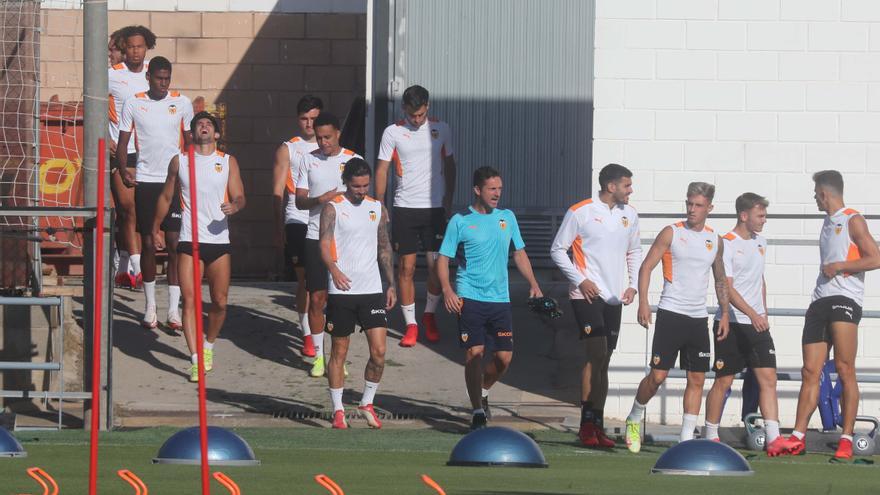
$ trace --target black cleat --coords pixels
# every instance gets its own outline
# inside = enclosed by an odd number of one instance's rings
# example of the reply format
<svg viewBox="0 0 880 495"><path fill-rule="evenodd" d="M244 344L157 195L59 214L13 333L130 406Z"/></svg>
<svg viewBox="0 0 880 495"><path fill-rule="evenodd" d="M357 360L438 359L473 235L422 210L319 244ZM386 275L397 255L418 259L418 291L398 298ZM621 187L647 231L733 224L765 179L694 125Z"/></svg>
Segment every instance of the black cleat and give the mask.
<svg viewBox="0 0 880 495"><path fill-rule="evenodd" d="M489 404L488 397L482 397L481 402L481 406L485 413L486 419L491 421L492 417L492 416Z"/></svg>
<svg viewBox="0 0 880 495"><path fill-rule="evenodd" d="M478 413L473 415L471 424L470 428L472 431L487 427L487 415Z"/></svg>

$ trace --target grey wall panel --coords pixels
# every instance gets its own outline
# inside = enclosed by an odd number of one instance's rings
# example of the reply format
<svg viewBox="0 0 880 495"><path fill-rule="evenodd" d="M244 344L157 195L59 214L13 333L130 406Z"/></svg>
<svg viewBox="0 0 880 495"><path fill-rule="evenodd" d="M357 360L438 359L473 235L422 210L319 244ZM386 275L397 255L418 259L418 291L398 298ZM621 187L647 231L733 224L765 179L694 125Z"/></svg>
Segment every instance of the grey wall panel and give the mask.
<svg viewBox="0 0 880 495"><path fill-rule="evenodd" d="M389 12L393 42L392 59L388 61L388 118L400 118L399 98L406 87L418 83L431 90L432 114L452 125L459 171L456 204L466 204L471 200L470 177L473 170L482 165L498 166L505 179L504 206L520 208L564 208L590 194L591 161L594 1L581 0L391 0Z"/></svg>

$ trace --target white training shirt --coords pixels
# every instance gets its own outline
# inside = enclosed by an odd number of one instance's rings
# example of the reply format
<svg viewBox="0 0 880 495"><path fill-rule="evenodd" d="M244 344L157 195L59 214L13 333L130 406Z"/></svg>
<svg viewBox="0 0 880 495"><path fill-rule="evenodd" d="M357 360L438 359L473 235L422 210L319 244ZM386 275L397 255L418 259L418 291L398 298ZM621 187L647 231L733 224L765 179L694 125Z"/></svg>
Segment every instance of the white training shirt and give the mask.
<svg viewBox="0 0 880 495"><path fill-rule="evenodd" d="M152 100L146 92L138 93L124 102L119 127L120 131L131 132L136 128L138 143L138 158L136 172L137 182L160 183L165 182L169 162L174 155L180 152L183 142L182 131L189 131L193 113L191 101L185 96L176 91L169 91L163 100Z"/></svg>
<svg viewBox="0 0 880 495"><path fill-rule="evenodd" d="M296 179L299 175L299 169L303 162L303 156L316 150L318 147L316 143L307 141L299 137L294 137L284 143L288 147L289 162L288 174L286 184L286 189L288 193L288 201L285 210L285 224L309 224L309 210L302 210L296 207L295 202Z"/></svg>
<svg viewBox="0 0 880 495"><path fill-rule="evenodd" d="M353 295L382 293L382 285L378 265L378 230L382 217L382 206L380 202L367 196L358 206L352 203L342 194L327 204L336 209L334 232L334 241L331 247L332 257L340 271L346 275L351 282L351 289L343 291L336 288L330 275L328 273L328 294L338 294Z"/></svg>
<svg viewBox="0 0 880 495"><path fill-rule="evenodd" d="M124 101L135 94L149 90L149 84L146 77L149 61L145 60L141 72L132 72L125 63L117 64L108 69L109 105L109 130L111 138L114 142L118 142L119 122ZM136 136L131 136L127 148L128 154L137 153Z"/></svg>
<svg viewBox="0 0 880 495"><path fill-rule="evenodd" d="M334 189L344 193L345 187L342 181L341 175L345 165L351 158L363 158L354 152L343 147L337 155L329 157L325 155L318 149L303 156L296 182L296 189L308 189L308 198L314 198ZM309 210L309 221L306 239L319 240L320 214L324 204L319 204Z"/></svg>
<svg viewBox="0 0 880 495"><path fill-rule="evenodd" d="M722 236L723 248L722 258L727 278L733 278L733 287L750 307L760 315L766 314L764 302L764 272L767 243L765 238L757 234L753 238L745 239L732 231ZM750 318L730 304L730 320L737 323L749 325L753 324ZM722 314L720 308L716 311L715 320L720 321Z"/></svg>
<svg viewBox="0 0 880 495"><path fill-rule="evenodd" d="M684 221L671 225L673 237L670 247L664 254L662 260L664 283L658 308L694 318L704 318L708 316L706 301L710 270L717 255L719 238L710 227L706 226L699 232L688 229Z"/></svg>
<svg viewBox="0 0 880 495"><path fill-rule="evenodd" d="M819 241L820 253L820 266L835 262L840 262L860 259L860 253L857 245L853 243L849 231L849 221L855 216L861 214L852 208L842 208L832 215L826 216L821 232ZM820 270L812 297L813 301L826 297L835 296L844 296L851 299L861 306L863 305L865 272L851 273L841 273L831 278L826 277Z"/></svg>
<svg viewBox="0 0 880 495"><path fill-rule="evenodd" d="M198 235L200 244L229 244L228 218L221 210L221 204L228 201L229 160L230 156L218 150L209 155L202 155L195 153L198 219ZM179 241L192 242L190 184L188 158L187 154L178 154L179 164L178 178L180 183L181 191L182 221Z"/></svg>
<svg viewBox="0 0 880 495"><path fill-rule="evenodd" d="M601 299L610 305L622 305L622 296L626 289L637 285L637 272L642 259L638 215L634 208L625 204L618 204L610 208L604 203L588 199L569 207L551 246L550 254L552 259L570 282L570 299L585 299L578 286L587 278L598 286ZM571 258L566 254L570 248L572 253ZM628 281L623 267L627 267Z"/></svg>
<svg viewBox="0 0 880 495"><path fill-rule="evenodd" d="M415 128L405 119L389 126L385 130L381 140L378 159L391 162L396 178L396 186L393 205L397 207L418 208L434 208L443 206L442 201L445 193L444 170L445 158L454 154L449 126L444 122L429 118L422 126Z"/></svg>

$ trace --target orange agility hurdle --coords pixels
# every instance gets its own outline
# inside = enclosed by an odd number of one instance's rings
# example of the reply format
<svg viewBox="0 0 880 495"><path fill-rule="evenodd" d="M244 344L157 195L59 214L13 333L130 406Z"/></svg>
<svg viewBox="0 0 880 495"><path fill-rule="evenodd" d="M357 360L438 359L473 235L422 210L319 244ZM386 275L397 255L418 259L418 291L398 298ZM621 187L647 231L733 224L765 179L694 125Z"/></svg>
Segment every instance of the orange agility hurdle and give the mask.
<svg viewBox="0 0 880 495"><path fill-rule="evenodd" d="M148 489L144 482L132 472L126 469L122 469L117 471L117 475L132 486L135 491L135 495L148 495Z"/></svg>
<svg viewBox="0 0 880 495"><path fill-rule="evenodd" d="M230 491L230 495L241 495L241 491L235 482L225 474L221 472L214 472L213 477L226 488Z"/></svg>
<svg viewBox="0 0 880 495"><path fill-rule="evenodd" d="M59 491L59 486L50 475L39 467L31 467L26 470L27 474L41 485L44 491L42 495L58 495ZM26 493L21 495L27 495Z"/></svg>
<svg viewBox="0 0 880 495"><path fill-rule="evenodd" d="M319 474L314 477L316 482L325 488L329 491L331 495L344 495L343 490L328 476L323 474Z"/></svg>
<svg viewBox="0 0 880 495"><path fill-rule="evenodd" d="M440 495L446 495L445 492L440 485L433 480L433 479L426 474L422 474L421 479L425 484L434 490Z"/></svg>

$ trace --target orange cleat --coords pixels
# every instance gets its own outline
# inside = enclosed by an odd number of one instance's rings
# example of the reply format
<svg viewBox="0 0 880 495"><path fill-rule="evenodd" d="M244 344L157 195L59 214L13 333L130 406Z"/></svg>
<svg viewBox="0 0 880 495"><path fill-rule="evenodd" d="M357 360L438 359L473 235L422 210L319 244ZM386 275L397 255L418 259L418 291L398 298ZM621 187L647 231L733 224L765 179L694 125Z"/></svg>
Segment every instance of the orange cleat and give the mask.
<svg viewBox="0 0 880 495"><path fill-rule="evenodd" d="M143 287L143 277L141 273L138 273L136 276L129 274L130 282L130 290L141 290Z"/></svg>
<svg viewBox="0 0 880 495"><path fill-rule="evenodd" d="M589 422L585 422L581 424L578 434L578 437L582 445L589 448L598 448L600 444L597 433L598 429L594 423Z"/></svg>
<svg viewBox="0 0 880 495"><path fill-rule="evenodd" d="M368 424L372 428L381 429L382 424L377 415L372 404L369 404L365 406L358 406L357 409L358 413Z"/></svg>
<svg viewBox="0 0 880 495"><path fill-rule="evenodd" d="M302 352L302 356L311 358L316 356L316 351L312 335L310 334L304 336L303 341Z"/></svg>
<svg viewBox="0 0 880 495"><path fill-rule="evenodd" d="M418 324L410 324L407 325L404 337L399 341L399 346L404 347L412 347L416 344L418 336Z"/></svg>
<svg viewBox="0 0 880 495"><path fill-rule="evenodd" d="M853 447L852 440L844 438L840 438L837 450L834 456L834 459L841 460L848 460L852 459L853 455Z"/></svg>
<svg viewBox="0 0 880 495"><path fill-rule="evenodd" d="M130 274L126 272L118 272L114 278L114 283L115 287L120 288L132 288L132 279Z"/></svg>
<svg viewBox="0 0 880 495"><path fill-rule="evenodd" d="M799 455L805 451L805 444L804 440L800 440L793 436L786 437L779 436L770 444L766 446L767 454L770 457L776 457L782 455Z"/></svg>
<svg viewBox="0 0 880 495"><path fill-rule="evenodd" d="M423 314L422 322L425 328L425 333L426 339L430 342L435 343L440 340L440 333L438 328L436 324L435 317L434 313L427 313L427 312Z"/></svg>
<svg viewBox="0 0 880 495"><path fill-rule="evenodd" d="M337 429L347 429L348 427L347 423L345 419L345 414L343 410L336 410L333 414L332 428Z"/></svg>
<svg viewBox="0 0 880 495"><path fill-rule="evenodd" d="M600 448L612 448L616 445L615 441L608 437L603 429L597 427L596 435L598 442Z"/></svg>

